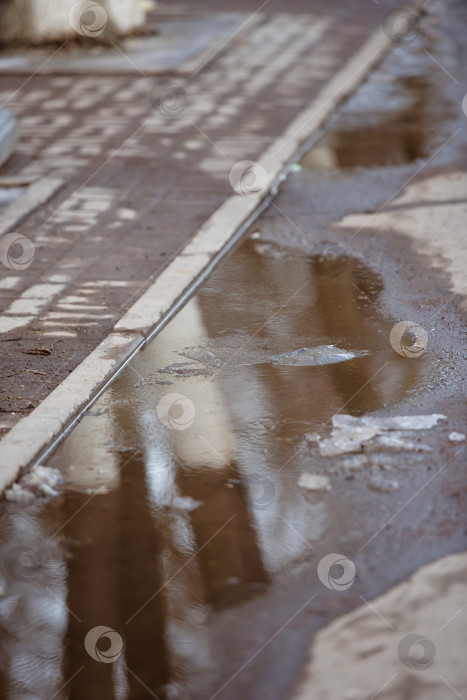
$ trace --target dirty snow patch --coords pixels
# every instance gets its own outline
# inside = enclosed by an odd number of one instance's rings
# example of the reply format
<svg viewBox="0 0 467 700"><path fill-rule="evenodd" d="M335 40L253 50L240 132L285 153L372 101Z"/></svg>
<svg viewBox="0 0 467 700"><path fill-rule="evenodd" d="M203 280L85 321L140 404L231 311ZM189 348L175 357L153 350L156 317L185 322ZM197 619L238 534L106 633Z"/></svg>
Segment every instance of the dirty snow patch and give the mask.
<svg viewBox="0 0 467 700"><path fill-rule="evenodd" d="M465 440L465 434L454 431L448 435L450 441L456 442L460 442Z"/></svg>
<svg viewBox="0 0 467 700"><path fill-rule="evenodd" d="M298 486L305 489L312 491L322 491L331 489L330 481L328 477L323 475L312 474L303 472L300 477L298 481Z"/></svg>
<svg viewBox="0 0 467 700"><path fill-rule="evenodd" d="M34 467L17 482L12 485L9 489L5 491L5 497L7 501L26 505L41 497L50 497L58 495L57 486L62 480L60 472L56 469L39 465Z"/></svg>
<svg viewBox="0 0 467 700"><path fill-rule="evenodd" d="M358 452L374 438L373 445L378 448L382 447L397 450L430 451L429 447L412 441L406 440L404 434L400 431L408 431L429 429L436 425L439 420L445 420L446 416L441 414L401 416L386 418L368 417L370 416L359 417L343 414L337 414L332 417L333 429L329 438L323 440L318 437L317 441L321 455L328 457L335 456L351 452ZM396 431L391 435L387 435L391 431Z"/></svg>
<svg viewBox="0 0 467 700"><path fill-rule="evenodd" d="M332 364L350 360L370 354L365 350L350 351L339 348L333 345L324 345L311 348L302 348L292 351L272 356L269 360L270 363L287 366L314 366Z"/></svg>
<svg viewBox="0 0 467 700"><path fill-rule="evenodd" d="M361 471L368 462L367 456L363 454L359 454L343 460L342 467L346 470L351 471Z"/></svg>
<svg viewBox="0 0 467 700"><path fill-rule="evenodd" d="M370 489L384 493L390 493L396 491L399 487L399 483L395 480L389 480L379 475L374 475L369 478L368 485Z"/></svg>
<svg viewBox="0 0 467 700"><path fill-rule="evenodd" d="M405 439L404 433L396 432L395 433L389 434L377 435L373 441L369 445L369 450L375 449L377 450L383 448L387 451L393 450L398 452L403 450L408 451L431 452L432 448L427 445Z"/></svg>

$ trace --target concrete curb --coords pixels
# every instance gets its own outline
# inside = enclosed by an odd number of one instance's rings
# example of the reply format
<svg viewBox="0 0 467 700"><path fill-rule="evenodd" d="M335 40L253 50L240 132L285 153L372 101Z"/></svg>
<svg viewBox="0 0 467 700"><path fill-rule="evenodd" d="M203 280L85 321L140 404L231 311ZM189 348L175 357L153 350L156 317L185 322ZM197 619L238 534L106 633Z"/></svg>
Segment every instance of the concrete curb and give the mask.
<svg viewBox="0 0 467 700"><path fill-rule="evenodd" d="M177 305L181 305L207 272L221 259L241 233L240 229L249 224L259 215L291 163L299 158L307 143L319 130L341 102L351 95L369 73L384 57L392 45L381 29L374 32L358 52L323 89L315 100L293 120L281 136L276 139L258 161L266 173L266 183L260 194L253 196L233 195L207 220L181 252L164 270L155 281L115 325L114 330L31 414L20 420L0 442L0 495L32 461L45 459L47 447L53 441L53 448L79 418L80 413L89 406L143 344L169 317Z"/></svg>
<svg viewBox="0 0 467 700"><path fill-rule="evenodd" d="M18 139L17 120L7 108L0 108L0 166L5 162L6 162L12 153Z"/></svg>
<svg viewBox="0 0 467 700"><path fill-rule="evenodd" d="M142 336L116 333L112 333L38 406L27 416L22 419L14 426L0 443L0 461L2 465L0 475L0 490L2 491L17 478L19 472L64 429L72 416L77 413L92 399L98 388L104 384L114 374L116 369L141 345Z"/></svg>

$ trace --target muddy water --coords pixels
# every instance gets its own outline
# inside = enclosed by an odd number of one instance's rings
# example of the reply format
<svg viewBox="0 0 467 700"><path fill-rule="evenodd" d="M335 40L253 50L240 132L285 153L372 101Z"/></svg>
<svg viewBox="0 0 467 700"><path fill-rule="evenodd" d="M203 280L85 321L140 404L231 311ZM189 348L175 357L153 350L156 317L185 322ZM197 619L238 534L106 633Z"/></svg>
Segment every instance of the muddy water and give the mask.
<svg viewBox="0 0 467 700"><path fill-rule="evenodd" d="M288 619L306 606L285 633L308 634L311 620L320 624L342 604L316 578L316 562L325 553L342 551L353 556L374 530L378 514L370 510L364 524L358 513L369 506L370 492L364 481L352 485L342 475L331 476L332 491L309 493L296 485L302 471L323 472L303 440L305 432L328 430L331 416L338 410L356 415L394 404L419 385L432 370L434 358L428 353L416 363L397 356L387 342L392 323L377 311L383 281L357 260L321 247L315 256L305 256L268 245L256 233L225 261L190 302L120 376L47 463L61 471L65 482L58 498L25 507L8 504L2 514L3 547L0 608L3 625L3 697L8 686L11 698L192 698L283 697L281 686L296 670L301 651L272 672L270 655L255 655ZM115 631L115 639L101 629L91 639L91 653L84 647L87 633L100 625ZM247 663L249 672L237 673Z"/></svg>
<svg viewBox="0 0 467 700"><path fill-rule="evenodd" d="M398 403L437 379L444 366L431 350L415 361L396 355L388 341L393 322L379 312L382 278L336 246L323 243L306 256L253 234L217 269L193 299L131 363L47 462L62 472L64 482L58 497L28 505L3 504L1 515L0 554L0 698L61 700L145 698L205 700L282 700L290 696L304 666L310 636L330 619L374 596L427 561L461 548L462 512L441 480L415 498L439 465L425 452L382 458L382 468L395 461L391 474L401 488L384 494L370 489L367 471L342 470L340 458L323 460L304 436L310 433L329 434L331 417L338 412L360 415L379 410L399 413ZM357 103L302 161L304 171L404 164L428 155L435 147L437 123L430 80L414 76L386 83L390 94L378 92L385 81L378 74L375 87L357 97ZM355 562L356 582L338 591L318 577L318 563L334 552ZM303 472L329 477L331 489L312 492L297 485ZM314 208L338 209L344 193L333 189ZM308 199L310 186L303 171L302 176Z"/></svg>
<svg viewBox="0 0 467 700"><path fill-rule="evenodd" d="M344 110L336 127L324 135L317 146L309 151L302 160L304 166L320 170L363 168L406 164L428 157L438 144L441 126L448 116L445 103L441 109L439 102L439 87L425 75L415 74L381 80L380 74L378 89L362 91L363 97L360 103L353 101L350 109ZM369 102L364 96L369 95Z"/></svg>

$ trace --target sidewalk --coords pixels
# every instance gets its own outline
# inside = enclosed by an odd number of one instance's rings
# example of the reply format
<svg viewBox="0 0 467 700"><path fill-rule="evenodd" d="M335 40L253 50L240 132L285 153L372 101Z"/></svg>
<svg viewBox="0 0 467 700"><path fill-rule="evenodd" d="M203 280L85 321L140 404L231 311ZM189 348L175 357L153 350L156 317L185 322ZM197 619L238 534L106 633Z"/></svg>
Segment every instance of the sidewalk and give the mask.
<svg viewBox="0 0 467 700"><path fill-rule="evenodd" d="M380 27L384 8L369 4L363 16L354 2L342 8L310 6L297 1L281 12L277 3L266 3L258 14L246 13L243 28L204 69L187 80L172 76L181 102L174 107L165 98L160 76L40 75L3 77L0 98L19 119L20 139L16 152L1 174L27 183L48 180L62 180L63 188L18 225L1 230L14 230L34 242L34 262L21 271L2 267L0 281L3 315L1 319L3 360L1 396L2 430L6 431L22 416L30 412L107 336L124 312L232 192L228 177L234 163L247 159L255 160L349 60L373 30ZM214 3L205 2L199 10L212 11Z"/></svg>

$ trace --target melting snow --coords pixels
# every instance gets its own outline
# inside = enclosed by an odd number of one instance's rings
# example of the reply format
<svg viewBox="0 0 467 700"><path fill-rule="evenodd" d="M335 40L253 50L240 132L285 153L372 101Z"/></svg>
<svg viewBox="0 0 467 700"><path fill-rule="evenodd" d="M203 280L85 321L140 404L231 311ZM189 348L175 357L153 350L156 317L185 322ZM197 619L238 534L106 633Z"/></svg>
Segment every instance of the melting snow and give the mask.
<svg viewBox="0 0 467 700"><path fill-rule="evenodd" d="M373 490L385 493L393 492L399 488L399 483L395 480L389 480L379 475L374 475L370 477L368 482L368 486Z"/></svg>
<svg viewBox="0 0 467 700"><path fill-rule="evenodd" d="M55 487L62 481L60 472L56 469L39 465L34 467L20 479L19 483L14 483L5 493L6 500L10 502L20 503L26 505L34 501L36 498L43 497L57 496L58 494Z"/></svg>
<svg viewBox="0 0 467 700"><path fill-rule="evenodd" d="M399 450L430 451L429 447L406 439L402 431L422 430L431 428L436 425L439 420L445 420L446 416L439 414L426 415L398 416L387 418L367 417L358 417L342 414L335 414L332 419L333 429L329 438L321 440L318 436L317 440L321 454L326 457L335 456L351 452L358 452L374 438L373 446ZM388 436L389 431L397 431Z"/></svg>
<svg viewBox="0 0 467 700"><path fill-rule="evenodd" d="M465 434L454 431L448 435L450 441L459 442L465 440Z"/></svg>
<svg viewBox="0 0 467 700"><path fill-rule="evenodd" d="M300 477L298 481L298 486L306 489L312 491L322 491L331 489L330 482L328 476L307 473L303 472Z"/></svg>
<svg viewBox="0 0 467 700"><path fill-rule="evenodd" d="M272 356L269 360L270 363L288 366L312 366L332 364L355 359L353 358L364 356L370 353L364 350L352 351L343 350L333 345L324 345L311 348L301 348L293 351Z"/></svg>

